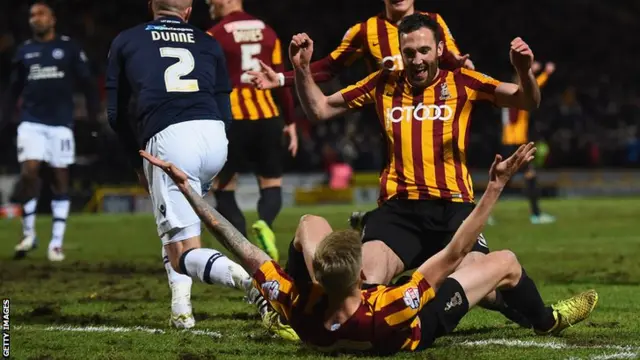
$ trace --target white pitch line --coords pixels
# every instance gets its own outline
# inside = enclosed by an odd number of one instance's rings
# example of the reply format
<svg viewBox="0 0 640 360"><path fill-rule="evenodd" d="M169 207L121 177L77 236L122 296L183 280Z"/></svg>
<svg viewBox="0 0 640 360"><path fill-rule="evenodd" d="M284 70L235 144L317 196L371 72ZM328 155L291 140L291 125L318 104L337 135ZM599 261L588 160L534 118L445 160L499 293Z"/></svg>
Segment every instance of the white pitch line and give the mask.
<svg viewBox="0 0 640 360"><path fill-rule="evenodd" d="M629 359L637 358L640 348L631 346L615 345L573 345L555 341L540 342L528 340L502 339L495 338L482 340L457 342L452 344L473 347L481 347L494 345L507 347L526 348L565 349L588 349L615 350L619 353L609 354L595 355L588 358L590 360L606 360ZM95 332L121 333L132 332L143 332L153 334L166 334L167 330L139 326L131 327L89 326L84 327L80 326L49 326L44 328L26 325L14 326L15 330L27 329L41 331ZM182 330L185 332L217 338L223 338L222 333L205 330ZM566 360L582 360L582 358L576 357L571 357Z"/></svg>
<svg viewBox="0 0 640 360"><path fill-rule="evenodd" d="M488 346L494 345L510 347L517 347L526 348L531 347L551 349L603 349L620 351L623 353L631 353L634 351L639 351L640 348L631 346L613 345L573 345L555 341L543 342L508 339L485 339L487 340L469 341L464 341L459 343L460 345L473 347Z"/></svg>
<svg viewBox="0 0 640 360"><path fill-rule="evenodd" d="M114 333L137 332L144 332L152 334L165 334L166 330L138 326L132 327L121 327L99 326L89 326L85 327L77 326L49 326L45 328L36 328L29 326L16 326L15 330L26 329L32 329L44 331L58 331L81 332L103 332ZM216 338L222 338L222 334L218 332L203 330L183 330L183 332L188 332L197 335L203 335Z"/></svg>

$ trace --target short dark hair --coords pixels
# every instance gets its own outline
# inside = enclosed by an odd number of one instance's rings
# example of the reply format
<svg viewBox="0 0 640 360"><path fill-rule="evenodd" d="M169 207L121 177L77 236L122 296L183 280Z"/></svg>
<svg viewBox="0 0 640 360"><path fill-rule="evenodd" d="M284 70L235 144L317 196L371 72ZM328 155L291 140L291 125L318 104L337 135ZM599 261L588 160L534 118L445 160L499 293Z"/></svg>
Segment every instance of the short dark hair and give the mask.
<svg viewBox="0 0 640 360"><path fill-rule="evenodd" d="M403 34L408 34L418 30L422 28L427 28L431 30L434 34L435 40L438 44L442 39L440 27L436 20L429 16L419 13L415 13L404 18L401 22L398 27L398 32L400 36Z"/></svg>

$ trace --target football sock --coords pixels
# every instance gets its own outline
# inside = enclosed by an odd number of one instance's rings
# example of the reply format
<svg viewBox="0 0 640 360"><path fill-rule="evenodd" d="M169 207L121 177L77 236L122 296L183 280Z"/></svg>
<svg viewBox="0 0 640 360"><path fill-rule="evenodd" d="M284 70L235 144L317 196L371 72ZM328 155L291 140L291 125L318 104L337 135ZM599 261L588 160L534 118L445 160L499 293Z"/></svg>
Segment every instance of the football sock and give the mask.
<svg viewBox="0 0 640 360"><path fill-rule="evenodd" d="M38 199L36 198L32 198L24 203L22 211L23 213L22 217L23 231L23 236L31 236L35 235L35 227L36 211Z"/></svg>
<svg viewBox="0 0 640 360"><path fill-rule="evenodd" d="M497 290L495 291L496 296L495 300L490 302L483 300L479 305L483 308L488 310L500 312L504 316L508 319L521 326L525 328L531 328L531 324L523 315L519 313L514 309L508 306L504 301L501 291Z"/></svg>
<svg viewBox="0 0 640 360"><path fill-rule="evenodd" d="M527 196L530 203L530 208L532 215L539 216L541 212L539 206L538 200L537 185L536 176L526 179L525 179L527 191Z"/></svg>
<svg viewBox="0 0 640 360"><path fill-rule="evenodd" d="M216 210L234 226L239 231L240 231L245 238L247 237L246 220L242 212L238 206L235 197L235 192L233 191L215 190L214 195L217 203Z"/></svg>
<svg viewBox="0 0 640 360"><path fill-rule="evenodd" d="M174 270L167 255L164 245L162 248L162 254L164 266L167 273L169 285L180 283L190 283L191 285L192 281L191 277L179 273Z"/></svg>
<svg viewBox="0 0 640 360"><path fill-rule="evenodd" d="M505 303L510 307L526 318L536 330L546 331L554 326L556 321L551 308L545 305L539 292L534 282L526 273L522 268L522 275L518 284L514 287L510 289L502 289L501 293Z"/></svg>
<svg viewBox="0 0 640 360"><path fill-rule="evenodd" d="M281 187L277 186L278 187L272 187L260 189L260 198L257 206L258 210L259 218L264 221L268 224L271 229L273 222L279 213L281 209L282 205L282 194Z"/></svg>
<svg viewBox="0 0 640 360"><path fill-rule="evenodd" d="M66 223L70 208L70 201L68 195L54 195L51 204L53 222L52 227L52 237L49 245L49 249L62 247L63 240L66 228Z"/></svg>
<svg viewBox="0 0 640 360"><path fill-rule="evenodd" d="M247 280L251 276L238 264L229 259L221 253L212 249L198 248L196 249L191 249L183 253L180 259L180 266L182 273L198 279L203 282L209 284L218 284L243 290L246 289Z"/></svg>

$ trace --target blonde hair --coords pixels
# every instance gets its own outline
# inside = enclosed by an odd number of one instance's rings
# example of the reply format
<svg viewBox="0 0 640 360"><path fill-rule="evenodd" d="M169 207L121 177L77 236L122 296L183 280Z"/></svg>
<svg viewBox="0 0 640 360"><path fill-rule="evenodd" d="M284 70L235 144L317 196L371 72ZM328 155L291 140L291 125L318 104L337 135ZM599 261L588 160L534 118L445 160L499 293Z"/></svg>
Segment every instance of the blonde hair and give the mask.
<svg viewBox="0 0 640 360"><path fill-rule="evenodd" d="M358 232L351 230L342 230L333 232L328 235L319 243L314 254L312 262L314 274L317 280L323 287L327 293L337 296L347 296L359 282L362 265L362 261L361 240Z"/></svg>

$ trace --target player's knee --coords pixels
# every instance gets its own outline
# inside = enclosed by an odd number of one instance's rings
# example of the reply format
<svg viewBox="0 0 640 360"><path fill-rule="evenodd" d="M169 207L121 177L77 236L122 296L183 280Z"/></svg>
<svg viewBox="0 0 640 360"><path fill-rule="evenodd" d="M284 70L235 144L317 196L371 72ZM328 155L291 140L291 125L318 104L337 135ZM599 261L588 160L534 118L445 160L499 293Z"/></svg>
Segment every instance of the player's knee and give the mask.
<svg viewBox="0 0 640 360"><path fill-rule="evenodd" d="M21 179L26 186L34 186L38 183L39 179L39 175L37 169L29 168L31 167L26 167L21 170Z"/></svg>
<svg viewBox="0 0 640 360"><path fill-rule="evenodd" d="M267 178L260 176L258 178L260 188L263 189L274 187L281 187L282 185L282 179L281 177L275 178Z"/></svg>
<svg viewBox="0 0 640 360"><path fill-rule="evenodd" d="M522 268L518 260L516 254L509 250L503 250L490 254L493 254L494 259L490 260L500 263L505 275L506 283L514 287L519 281L521 277L522 273Z"/></svg>

